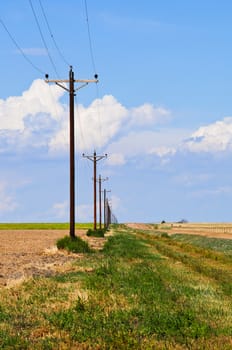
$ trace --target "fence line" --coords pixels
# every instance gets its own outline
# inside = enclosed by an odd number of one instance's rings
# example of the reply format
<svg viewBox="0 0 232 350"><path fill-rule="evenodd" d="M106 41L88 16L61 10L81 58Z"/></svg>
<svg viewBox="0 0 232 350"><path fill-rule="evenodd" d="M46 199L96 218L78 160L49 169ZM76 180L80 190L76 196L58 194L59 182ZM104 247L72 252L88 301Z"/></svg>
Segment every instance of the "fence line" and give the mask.
<svg viewBox="0 0 232 350"><path fill-rule="evenodd" d="M117 224L118 222L117 218L116 217L113 213L111 207L107 198L106 197L105 208L105 228L109 229L110 224Z"/></svg>

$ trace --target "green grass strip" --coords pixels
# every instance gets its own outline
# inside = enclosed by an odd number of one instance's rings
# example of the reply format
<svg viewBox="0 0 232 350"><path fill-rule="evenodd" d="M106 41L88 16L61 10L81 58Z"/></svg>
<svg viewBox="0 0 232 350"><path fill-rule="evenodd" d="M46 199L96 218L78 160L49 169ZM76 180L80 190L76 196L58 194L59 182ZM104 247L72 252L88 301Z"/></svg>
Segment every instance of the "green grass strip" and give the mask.
<svg viewBox="0 0 232 350"><path fill-rule="evenodd" d="M85 276L83 282L85 287L89 292L88 300L79 297L74 307L50 314L48 318L52 325L68 331L73 339L96 347L108 349L135 349L140 348L147 338L155 336L157 341L175 339L175 343L186 344L191 340L209 336L212 332L210 325L199 318L197 313L191 305L177 303L176 291L171 289L167 286L162 274L165 263L160 255L149 252L149 248L144 241L128 234L118 234L110 237L103 250L104 255L103 262L93 271ZM125 304L122 309L123 300Z"/></svg>

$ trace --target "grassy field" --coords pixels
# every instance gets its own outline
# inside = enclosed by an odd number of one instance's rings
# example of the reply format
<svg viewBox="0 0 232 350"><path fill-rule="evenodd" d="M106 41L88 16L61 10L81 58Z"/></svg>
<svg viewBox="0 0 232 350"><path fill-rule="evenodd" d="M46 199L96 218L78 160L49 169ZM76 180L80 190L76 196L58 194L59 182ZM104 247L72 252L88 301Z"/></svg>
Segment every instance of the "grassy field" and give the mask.
<svg viewBox="0 0 232 350"><path fill-rule="evenodd" d="M63 230L68 230L69 228L69 223L0 223L0 230L48 230L52 229ZM75 228L78 229L88 229L93 227L93 223L77 223L79 224L75 224Z"/></svg>
<svg viewBox="0 0 232 350"><path fill-rule="evenodd" d="M177 235L169 238L168 234L129 229L121 225L113 227L113 236L109 237L102 251L89 253L77 258L75 263L65 271L52 277L29 280L18 287L0 290L0 349L6 349L152 349L190 349L215 350L232 349L232 250L231 241L223 240L213 240L209 238Z"/></svg>

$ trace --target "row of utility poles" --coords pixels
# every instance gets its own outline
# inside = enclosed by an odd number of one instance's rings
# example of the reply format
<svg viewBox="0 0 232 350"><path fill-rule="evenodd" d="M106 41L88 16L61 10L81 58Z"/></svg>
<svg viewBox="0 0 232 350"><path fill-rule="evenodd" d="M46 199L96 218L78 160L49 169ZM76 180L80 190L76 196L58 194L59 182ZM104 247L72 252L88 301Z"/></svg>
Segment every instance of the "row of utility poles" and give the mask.
<svg viewBox="0 0 232 350"><path fill-rule="evenodd" d="M69 92L69 124L70 162L70 237L75 238L75 137L74 114L74 99L76 91L86 86L90 83L98 83L98 76L96 75L93 77L96 79L74 79L74 73L71 65L70 67L69 74L69 79L50 79L48 74L45 75L45 82L50 83L54 83L68 92ZM100 219L99 217L100 228L102 228L102 209L101 192L102 194L101 186L102 182L108 180L108 178L103 179L100 174L98 181L97 178L97 162L107 157L107 154L103 155L97 155L95 150L93 155L87 155L83 154L83 158L84 157L93 162L94 168L94 175L93 179L94 187L94 230L98 229L97 228L97 182L99 183L99 211ZM108 227L111 222L111 210L108 201L106 197L106 190L104 190L104 227ZM75 89L75 83L80 83L82 84ZM66 85L62 85L67 83L69 87Z"/></svg>
<svg viewBox="0 0 232 350"><path fill-rule="evenodd" d="M102 190L102 182L107 181L109 177L103 178L102 178L100 174L98 180L97 177L97 162L107 157L107 154L103 155L97 155L95 150L93 154L94 155L85 155L83 152L82 156L93 162L93 185L94 201L93 199L94 205L94 230L98 229L97 228L97 182L99 185L99 228L102 229L102 191L104 194L104 228L106 228L109 224L109 220L106 219L110 217L109 212L110 208L108 204L108 200L106 196L106 193L111 191L106 191L106 189L105 188L103 192Z"/></svg>
<svg viewBox="0 0 232 350"><path fill-rule="evenodd" d="M97 228L97 162L107 157L107 154L103 155L97 155L95 150L93 156L91 155L87 155L83 154L82 156L93 162L93 167L94 169L93 173L94 193L94 230L98 229ZM99 174L99 200L100 202L101 192L101 177ZM101 203L99 206L99 210L101 213ZM101 216L100 218L100 229L101 227Z"/></svg>
<svg viewBox="0 0 232 350"><path fill-rule="evenodd" d="M101 175L99 175L99 179L97 181L99 185L99 228L102 229L102 197L102 182L107 181L108 179L108 177L104 178L101 177ZM104 189L104 221L104 229L106 226L106 216L105 212L106 208L106 190Z"/></svg>

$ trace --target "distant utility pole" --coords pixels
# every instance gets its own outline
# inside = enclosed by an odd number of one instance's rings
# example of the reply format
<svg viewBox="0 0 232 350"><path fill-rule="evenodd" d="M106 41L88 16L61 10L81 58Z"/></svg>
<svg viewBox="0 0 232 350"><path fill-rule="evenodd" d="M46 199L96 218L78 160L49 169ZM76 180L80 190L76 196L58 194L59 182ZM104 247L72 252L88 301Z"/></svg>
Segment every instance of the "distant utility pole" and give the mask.
<svg viewBox="0 0 232 350"><path fill-rule="evenodd" d="M99 184L99 225L101 230L102 226L102 205L101 192L102 194L101 186L102 182L109 180L108 179L108 177L104 178L101 177L101 175L99 175L99 179L97 181Z"/></svg>
<svg viewBox="0 0 232 350"><path fill-rule="evenodd" d="M95 75L95 79L90 80L82 79L74 80L74 73L70 65L69 75L69 79L59 80L61 79L49 80L49 74L45 74L45 82L50 83L54 83L59 86L65 90L69 92L69 98L70 120L69 132L70 136L70 237L75 238L75 142L74 109L74 100L75 92L85 86L89 83L98 82L97 77L99 76ZM82 85L75 89L74 88L75 83L83 83ZM61 83L69 83L69 88L68 88Z"/></svg>
<svg viewBox="0 0 232 350"><path fill-rule="evenodd" d="M92 161L94 165L94 175L93 179L94 185L94 230L98 229L97 228L97 209L96 200L97 196L96 193L97 171L97 162L106 157L107 157L107 154L103 155L104 156L96 155L96 151L95 150L93 156L83 154L83 157L88 159Z"/></svg>
<svg viewBox="0 0 232 350"><path fill-rule="evenodd" d="M104 228L108 227L107 226L107 202L106 193L111 192L111 190L108 190L108 192L105 188L103 192L104 194L103 202L104 204Z"/></svg>

